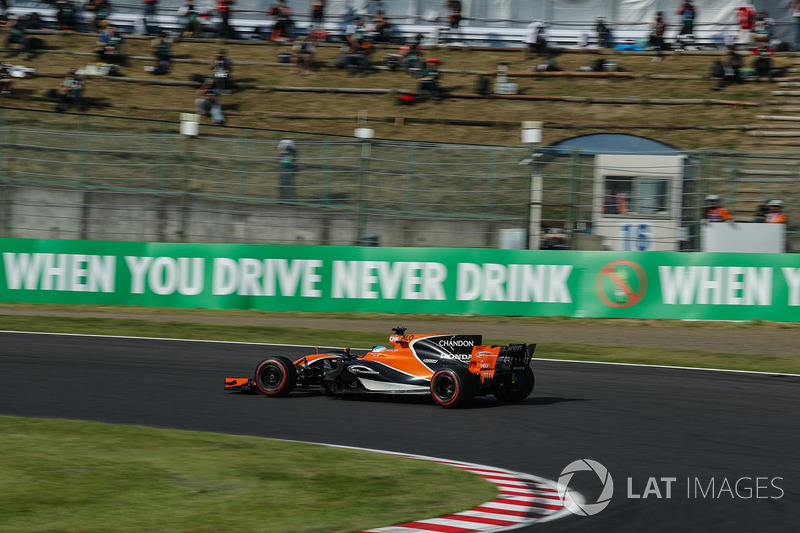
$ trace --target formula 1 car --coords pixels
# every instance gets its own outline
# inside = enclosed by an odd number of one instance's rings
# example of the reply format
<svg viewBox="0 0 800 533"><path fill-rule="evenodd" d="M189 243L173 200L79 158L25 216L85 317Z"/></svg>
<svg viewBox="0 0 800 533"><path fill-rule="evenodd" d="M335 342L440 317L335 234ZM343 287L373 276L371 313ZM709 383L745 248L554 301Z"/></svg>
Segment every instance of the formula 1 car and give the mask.
<svg viewBox="0 0 800 533"><path fill-rule="evenodd" d="M389 337L390 347L377 346L364 355L353 355L350 349L307 355L293 359L281 356L270 356L257 365L253 378L226 378L225 389L231 391L260 392L268 396L281 397L288 394L296 387L320 387L330 396L342 396L350 394L431 394L436 403L446 408L464 406L476 396L492 394L501 401L518 402L528 397L534 388L534 376L530 364L536 344L512 344L505 346L482 346L482 335L429 335L406 334L406 328L393 328L394 334Z"/></svg>

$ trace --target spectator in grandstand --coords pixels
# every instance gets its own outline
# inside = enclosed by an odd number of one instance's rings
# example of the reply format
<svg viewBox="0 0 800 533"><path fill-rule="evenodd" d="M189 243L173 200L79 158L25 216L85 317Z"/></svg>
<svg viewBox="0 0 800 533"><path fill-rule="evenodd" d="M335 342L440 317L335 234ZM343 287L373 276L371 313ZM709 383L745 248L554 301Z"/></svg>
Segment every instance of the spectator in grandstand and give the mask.
<svg viewBox="0 0 800 533"><path fill-rule="evenodd" d="M597 33L598 42L598 46L602 48L613 48L612 37L612 32L609 26L605 22L604 18L598 18L596 22L595 28L595 32Z"/></svg>
<svg viewBox="0 0 800 533"><path fill-rule="evenodd" d="M767 202L768 211L765 220L766 223L778 223L787 224L787 216L783 209L784 204L782 200L774 199Z"/></svg>
<svg viewBox="0 0 800 533"><path fill-rule="evenodd" d="M232 6L234 5L234 0L216 0L216 10L220 17L220 25L218 31L218 37L223 38L235 38L235 34L233 28L230 23L230 18L232 10Z"/></svg>
<svg viewBox="0 0 800 533"><path fill-rule="evenodd" d="M705 197L706 203L701 221L702 223L715 222L733 222L732 217L727 209L721 205L719 195L714 194L710 194Z"/></svg>
<svg viewBox="0 0 800 533"><path fill-rule="evenodd" d="M462 18L462 4L461 0L447 0L446 5L448 12L448 21L451 34L457 32Z"/></svg>
<svg viewBox="0 0 800 533"><path fill-rule="evenodd" d="M793 51L800 51L800 0L793 0L791 7L792 12L792 16L794 27L794 44Z"/></svg>
<svg viewBox="0 0 800 533"><path fill-rule="evenodd" d="M278 0L266 13L275 19L270 39L273 40L291 40L291 30L293 25L291 8L286 4L286 0Z"/></svg>
<svg viewBox="0 0 800 533"><path fill-rule="evenodd" d="M664 51L666 47L665 37L666 25L662 11L657 11L651 30L650 41L650 46L656 51L656 55L652 61L663 61Z"/></svg>
<svg viewBox="0 0 800 533"><path fill-rule="evenodd" d="M772 18L768 17L766 13L762 11L756 14L755 20L753 28L753 33L756 43L761 42L765 42L769 43L772 39L773 29L775 22Z"/></svg>
<svg viewBox="0 0 800 533"><path fill-rule="evenodd" d="M148 35L159 33L158 27L156 21L157 4L158 0L142 0L144 5L143 16L143 21L144 33Z"/></svg>
<svg viewBox="0 0 800 533"><path fill-rule="evenodd" d="M324 27L324 18L325 0L311 0L310 6L311 14L311 28L315 30L322 30Z"/></svg>
<svg viewBox="0 0 800 533"><path fill-rule="evenodd" d="M361 77L366 77L367 73L371 67L369 56L371 52L371 43L365 40L361 40L349 45L346 55L347 59L346 67L348 76L353 76L357 68Z"/></svg>
<svg viewBox="0 0 800 533"><path fill-rule="evenodd" d="M751 35L755 23L756 11L752 4L747 4L736 9L736 15L739 28L736 41L736 44L748 47L752 44Z"/></svg>
<svg viewBox="0 0 800 533"><path fill-rule="evenodd" d="M194 0L185 0L184 5L179 8L178 13L182 20L183 26L183 34L187 34L191 37L199 37L202 33L202 24L200 20L200 15L194 4Z"/></svg>
<svg viewBox="0 0 800 533"><path fill-rule="evenodd" d="M7 95L11 94L11 88L13 80L10 69L11 65L5 61L0 64L0 95Z"/></svg>
<svg viewBox="0 0 800 533"><path fill-rule="evenodd" d="M108 21L111 11L111 4L109 0L90 0L85 9L92 15L92 27L97 32L103 32L109 24Z"/></svg>
<svg viewBox="0 0 800 533"><path fill-rule="evenodd" d="M372 22L372 31L374 34L374 40L377 42L391 42L391 37L392 25L382 8L373 19Z"/></svg>
<svg viewBox="0 0 800 533"><path fill-rule="evenodd" d="M441 78L440 65L438 59L434 58L429 58L426 62L420 78L419 77L418 91L421 96L428 95L432 96L435 102L440 102L444 96L444 92L440 84Z"/></svg>
<svg viewBox="0 0 800 533"><path fill-rule="evenodd" d="M56 111L63 112L71 105L76 105L81 112L85 108L83 95L84 83L82 79L77 74L76 69L72 68L67 70L65 77L61 80L60 89L58 93L58 102L56 106Z"/></svg>
<svg viewBox="0 0 800 533"><path fill-rule="evenodd" d="M364 23L361 17L355 17L352 23L347 26L345 30L345 38L352 46L357 47L359 43L363 41L366 36L367 31Z"/></svg>
<svg viewBox="0 0 800 533"><path fill-rule="evenodd" d="M214 88L219 91L219 94L230 95L232 91L233 82L232 81L232 62L228 56L225 49L220 49L211 61L210 68L213 74Z"/></svg>
<svg viewBox="0 0 800 533"><path fill-rule="evenodd" d="M26 17L22 16L18 16L10 18L9 25L10 29L5 44L5 48L7 48L9 56L20 54L26 55L31 53L30 39L27 35L28 26ZM15 44L19 46L15 48L11 46Z"/></svg>
<svg viewBox="0 0 800 533"><path fill-rule="evenodd" d="M291 59L293 66L291 73L299 73L302 67L306 74L313 74L314 70L314 61L316 50L314 45L306 36L302 36L296 40L292 48L292 57Z"/></svg>
<svg viewBox="0 0 800 533"><path fill-rule="evenodd" d="M214 87L215 83L214 78L206 78L197 92L197 97L195 100L196 113L202 116L211 118L214 124L225 124L225 119L223 115L219 97L220 91Z"/></svg>
<svg viewBox="0 0 800 533"><path fill-rule="evenodd" d="M742 63L741 58L734 48L730 48L725 54L722 60L713 64L712 71L712 77L717 80L716 85L712 87L712 90L720 90L730 83L738 83L742 81L741 73Z"/></svg>
<svg viewBox="0 0 800 533"><path fill-rule="evenodd" d="M532 54L535 54L536 56L545 55L547 51L546 30L546 26L544 22L540 20L533 20L527 25L523 41L526 45L524 48L525 60L529 59Z"/></svg>
<svg viewBox="0 0 800 533"><path fill-rule="evenodd" d="M772 73L772 57L775 53L775 50L771 47L767 41L759 41L756 47L752 48L751 55L754 57L753 64L754 73L758 81L765 77L771 82L773 78Z"/></svg>
<svg viewBox="0 0 800 533"><path fill-rule="evenodd" d="M152 42L151 45L154 55L158 63L156 67L151 71L155 74L165 74L169 72L171 68L171 39L167 33L162 31Z"/></svg>
<svg viewBox="0 0 800 533"><path fill-rule="evenodd" d="M70 0L58 0L56 7L57 11L56 16L58 27L60 31L73 31L76 25L76 14L75 7Z"/></svg>
<svg viewBox="0 0 800 533"><path fill-rule="evenodd" d="M694 34L694 27L698 14L697 10L691 1L687 0L682 3L682 5L677 9L676 14L681 15L682 26L678 35L693 38Z"/></svg>
<svg viewBox="0 0 800 533"><path fill-rule="evenodd" d="M112 24L108 24L104 32L99 37L96 43L96 53L100 62L105 63L119 65L125 64L126 60L122 50L123 40L122 36L117 32L117 28Z"/></svg>
<svg viewBox="0 0 800 533"><path fill-rule="evenodd" d="M400 54L402 58L402 66L407 72L413 76L420 73L423 65L423 50L417 42L412 42L407 45L400 46Z"/></svg>

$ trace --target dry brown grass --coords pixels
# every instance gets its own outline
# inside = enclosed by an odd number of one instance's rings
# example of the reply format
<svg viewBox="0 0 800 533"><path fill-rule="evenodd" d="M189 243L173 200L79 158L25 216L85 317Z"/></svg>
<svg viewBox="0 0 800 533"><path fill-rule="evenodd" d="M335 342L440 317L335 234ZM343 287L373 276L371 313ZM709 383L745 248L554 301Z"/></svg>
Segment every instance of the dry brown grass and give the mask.
<svg viewBox="0 0 800 533"><path fill-rule="evenodd" d="M541 101L477 100L448 99L441 104L429 102L410 107L398 107L392 95L351 95L273 92L249 88L224 98L223 105L229 112L229 125L347 135L351 135L356 122L351 118L335 120L277 118L259 112L317 113L351 116L364 109L373 117L422 117L508 121L540 120L550 125L544 132L547 143L585 133L616 130L611 126L648 125L654 129L621 129L617 130L647 136L683 148L711 147L742 148L746 137L741 130L692 130L668 128L678 126L740 125L754 122L759 109L739 106L592 104ZM205 42L180 42L173 47L175 57L209 60L220 46L226 47L235 63L235 79L269 86L278 85L415 89L415 80L400 72L377 72L365 78L347 78L342 70L324 69L312 76L292 74L286 66L241 64L247 61L274 62L278 53L287 49L279 45ZM710 79L690 80L533 78L517 79L523 94L599 97L712 98L766 102L775 86L767 83L750 83L726 88L722 93L712 93ZM172 109L167 111L98 107L90 108L91 113L168 120L178 120L177 109L191 110L195 91L190 87L169 87L93 79L88 82L86 96L100 101L129 103ZM518 127L449 126L441 124L402 124L398 122L372 123L378 137L386 138L483 144L520 144ZM485 52L461 50L435 50L445 69L494 69L501 60L509 63L511 71L529 70L538 60L525 61L519 52ZM706 74L714 56L675 55L655 64L649 56L623 55L617 57L622 67L634 73ZM52 77L18 81L14 89L22 98L3 100L5 106L50 109L52 104L25 98L30 95L41 96L59 82ZM94 57L44 53L25 63L43 73L59 73L70 67L79 67L92 61ZM93 36L76 34L67 36L49 35L44 37L49 48L88 52L93 49ZM446 73L443 85L460 92L473 92L476 80L474 74ZM565 70L574 70L597 59L597 54L567 54L558 57L558 64ZM165 79L189 80L192 74L208 72L203 64L175 63L173 71ZM129 55L150 55L149 40L133 38L127 40ZM142 69L148 62L133 59L121 72L130 77L153 77ZM318 51L319 61L328 61L337 53L337 47L322 47ZM778 66L792 65L793 57L778 57ZM376 60L390 50L378 50Z"/></svg>

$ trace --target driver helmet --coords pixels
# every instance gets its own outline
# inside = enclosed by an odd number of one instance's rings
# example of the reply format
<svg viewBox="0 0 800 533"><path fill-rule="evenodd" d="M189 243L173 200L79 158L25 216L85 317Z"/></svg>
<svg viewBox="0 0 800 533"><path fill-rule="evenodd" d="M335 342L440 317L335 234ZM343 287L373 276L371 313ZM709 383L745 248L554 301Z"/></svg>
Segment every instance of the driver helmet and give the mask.
<svg viewBox="0 0 800 533"><path fill-rule="evenodd" d="M704 199L708 202L719 202L720 200L720 196L716 194L708 194Z"/></svg>
<svg viewBox="0 0 800 533"><path fill-rule="evenodd" d="M374 346L372 350L372 352L382 352L387 350L387 347L383 346Z"/></svg>
<svg viewBox="0 0 800 533"><path fill-rule="evenodd" d="M782 200L777 199L773 199L768 202L767 205L771 207L775 206L776 207L783 207L784 203Z"/></svg>

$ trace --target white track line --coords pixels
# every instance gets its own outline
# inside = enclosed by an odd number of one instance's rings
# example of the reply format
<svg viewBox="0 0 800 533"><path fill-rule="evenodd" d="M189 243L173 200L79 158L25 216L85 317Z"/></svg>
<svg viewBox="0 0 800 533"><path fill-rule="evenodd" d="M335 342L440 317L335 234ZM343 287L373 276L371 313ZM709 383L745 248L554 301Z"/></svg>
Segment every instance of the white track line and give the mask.
<svg viewBox="0 0 800 533"><path fill-rule="evenodd" d="M267 346L302 348L315 348L315 346L307 345L229 341L198 339L189 339L154 337L147 337L112 335L25 331L18 331L0 330L0 333L38 335L68 336L96 338L111 338L141 340L212 343ZM800 374L743 370L659 365L653 365L630 363L576 360L541 358L534 358L534 361L544 361L556 363L587 364L630 367L650 369L685 370L701 371L723 373L731 373L773 376L785 376L800 377ZM335 347L321 344L317 346L333 349L341 349L344 347ZM350 348L359 351L367 351L367 348Z"/></svg>

